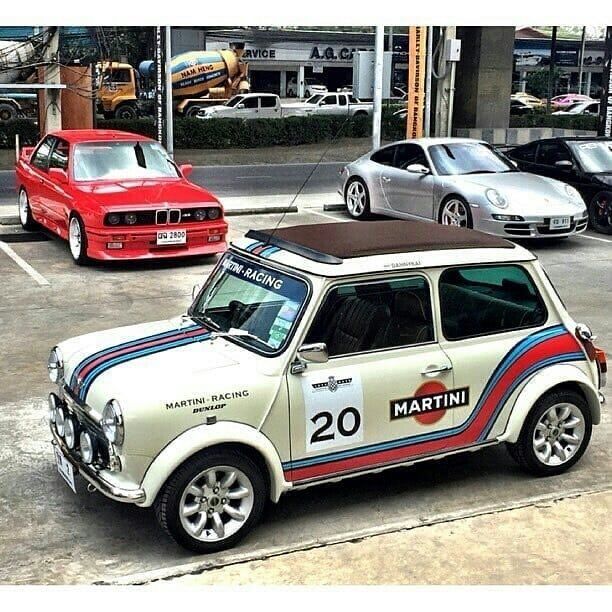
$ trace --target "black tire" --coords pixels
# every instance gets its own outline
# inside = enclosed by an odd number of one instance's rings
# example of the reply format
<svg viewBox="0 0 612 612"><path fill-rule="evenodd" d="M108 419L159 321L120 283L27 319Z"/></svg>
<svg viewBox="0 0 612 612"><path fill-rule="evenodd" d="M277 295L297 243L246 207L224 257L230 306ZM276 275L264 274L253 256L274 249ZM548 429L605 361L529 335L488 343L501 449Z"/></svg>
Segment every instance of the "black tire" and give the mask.
<svg viewBox="0 0 612 612"><path fill-rule="evenodd" d="M68 235L69 247L70 252L75 263L80 266L87 265L90 261L87 255L87 248L88 246L87 237L84 224L81 218L78 214L73 212L70 216L69 221ZM70 233L70 229L73 222L78 224L81 238L81 245L78 254L74 252L71 244Z"/></svg>
<svg viewBox="0 0 612 612"><path fill-rule="evenodd" d="M612 192L602 191L594 196L588 206L589 218L589 222L591 226L595 231L608 235L612 235Z"/></svg>
<svg viewBox="0 0 612 612"><path fill-rule="evenodd" d="M583 395L577 391L566 389L561 389L547 393L538 399L527 416L518 439L516 443L507 443L507 447L510 454L523 470L538 476L550 476L562 473L571 468L583 455L589 443L592 431L592 416L588 405ZM569 459L560 465L548 465L542 462L537 456L534 449L533 438L536 426L545 413L553 406L562 403L571 403L580 411L584 420L584 434L580 445Z"/></svg>
<svg viewBox="0 0 612 612"><path fill-rule="evenodd" d="M364 180L358 177L356 177L349 180L345 188L344 194L344 198L348 213L351 218L359 220L366 220L372 217L370 206L370 197L368 188ZM349 193L353 184L359 184L363 190L365 199L363 210L359 213L351 212L351 207L349 204Z"/></svg>
<svg viewBox="0 0 612 612"><path fill-rule="evenodd" d="M9 103L0 103L0 122L13 120L18 117L18 112L16 107Z"/></svg>
<svg viewBox="0 0 612 612"><path fill-rule="evenodd" d="M24 229L30 231L37 229L38 224L36 222L33 218L28 196L26 190L22 187L19 192L18 201L20 222L23 228ZM25 198L25 202L22 202L22 198Z"/></svg>
<svg viewBox="0 0 612 612"><path fill-rule="evenodd" d="M202 110L202 107L198 105L190 105L187 109L184 114L187 117L196 117L198 113Z"/></svg>
<svg viewBox="0 0 612 612"><path fill-rule="evenodd" d="M462 203L465 209L466 213L467 228L473 228L473 218L471 212L470 207L466 200L462 196L456 195L450 195L445 198L441 204L439 208L438 215L438 223L442 225L442 216L445 205L452 200L457 200Z"/></svg>
<svg viewBox="0 0 612 612"><path fill-rule="evenodd" d="M130 104L122 104L115 110L114 114L115 118L119 119L128 120L133 120L137 118L137 112L135 108Z"/></svg>
<svg viewBox="0 0 612 612"><path fill-rule="evenodd" d="M188 460L172 474L157 497L154 505L157 519L161 527L181 546L196 553L211 553L232 547L243 538L260 520L265 507L268 490L264 476L258 466L248 457L236 451L228 450L214 450L210 452L204 451ZM253 503L250 513L242 526L233 534L220 540L203 541L192 536L183 526L179 513L181 501L184 492L193 479L207 470L216 466L228 466L242 472L250 481L253 492Z"/></svg>

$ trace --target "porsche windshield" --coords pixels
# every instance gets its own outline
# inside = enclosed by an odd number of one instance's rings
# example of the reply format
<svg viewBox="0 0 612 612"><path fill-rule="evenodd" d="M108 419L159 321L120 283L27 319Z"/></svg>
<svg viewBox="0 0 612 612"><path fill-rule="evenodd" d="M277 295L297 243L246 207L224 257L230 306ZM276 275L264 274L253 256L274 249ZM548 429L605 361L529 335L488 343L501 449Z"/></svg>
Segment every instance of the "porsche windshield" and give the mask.
<svg viewBox="0 0 612 612"><path fill-rule="evenodd" d="M179 173L162 146L155 142L114 141L116 142L101 142L83 143L75 145L73 165L74 179L78 181L113 180L171 178L179 178Z"/></svg>
<svg viewBox="0 0 612 612"><path fill-rule="evenodd" d="M592 173L612 173L612 140L603 140L601 141L592 141L588 142L582 141L566 141L579 161L585 172Z"/></svg>
<svg viewBox="0 0 612 612"><path fill-rule="evenodd" d="M506 172L515 171L514 167L500 155L487 146L478 142L449 142L449 143L430 146L429 153L439 175L459 175Z"/></svg>
<svg viewBox="0 0 612 612"><path fill-rule="evenodd" d="M210 279L205 290L194 303L189 314L194 318L215 331L235 337L238 341L265 353L275 353L282 350L292 333L299 313L303 306L309 290L305 282L274 269L253 262L229 252L223 258Z"/></svg>

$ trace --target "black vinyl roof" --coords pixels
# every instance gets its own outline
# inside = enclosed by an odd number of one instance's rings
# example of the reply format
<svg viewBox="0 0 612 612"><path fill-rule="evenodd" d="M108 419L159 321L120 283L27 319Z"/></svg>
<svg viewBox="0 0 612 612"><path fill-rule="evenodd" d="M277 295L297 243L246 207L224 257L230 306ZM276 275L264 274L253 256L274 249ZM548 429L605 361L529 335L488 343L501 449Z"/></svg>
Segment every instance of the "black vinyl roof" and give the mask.
<svg viewBox="0 0 612 612"><path fill-rule="evenodd" d="M477 248L514 248L514 244L505 239L469 229L442 225L434 223L406 220L382 220L380 221L355 221L293 226L275 229L251 230L245 236L300 255L309 259L323 263L338 264L345 259L375 255L423 251Z"/></svg>

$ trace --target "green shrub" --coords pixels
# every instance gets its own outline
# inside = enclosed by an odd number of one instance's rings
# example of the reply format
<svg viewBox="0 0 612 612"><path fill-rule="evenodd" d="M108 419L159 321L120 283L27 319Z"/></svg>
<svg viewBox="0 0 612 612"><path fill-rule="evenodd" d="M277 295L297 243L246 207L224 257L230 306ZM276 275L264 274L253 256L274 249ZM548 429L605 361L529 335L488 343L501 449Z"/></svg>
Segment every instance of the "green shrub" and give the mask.
<svg viewBox="0 0 612 612"><path fill-rule="evenodd" d="M510 119L510 128L517 128L544 127L565 129L586 130L596 131L598 127L598 116L580 115L573 116L569 115L555 115L538 112L533 112L520 116L512 116Z"/></svg>

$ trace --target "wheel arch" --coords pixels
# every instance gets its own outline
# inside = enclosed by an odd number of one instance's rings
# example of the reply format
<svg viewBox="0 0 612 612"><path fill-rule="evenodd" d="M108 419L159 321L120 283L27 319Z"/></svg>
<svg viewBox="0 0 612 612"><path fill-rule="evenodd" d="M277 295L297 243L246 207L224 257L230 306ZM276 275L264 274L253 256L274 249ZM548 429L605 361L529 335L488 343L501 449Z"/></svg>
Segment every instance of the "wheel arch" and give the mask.
<svg viewBox="0 0 612 612"><path fill-rule="evenodd" d="M564 389L576 391L583 396L589 407L594 425L599 424L601 419L601 410L598 392L586 374L576 366L569 364L557 364L541 370L528 381L519 394L514 404L504 432L498 440L513 443L517 441L526 418L534 404L544 395L553 391Z"/></svg>
<svg viewBox="0 0 612 612"><path fill-rule="evenodd" d="M231 450L243 452L260 467L268 485L270 499L276 503L284 491L290 488L290 484L285 480L280 458L273 444L264 434L252 427L244 424L231 422L222 422L211 425L199 425L181 434L166 446L151 463L144 476L141 485L146 494L146 500L139 505L146 507L151 506L164 485L173 473L187 461L200 452L214 450Z"/></svg>

